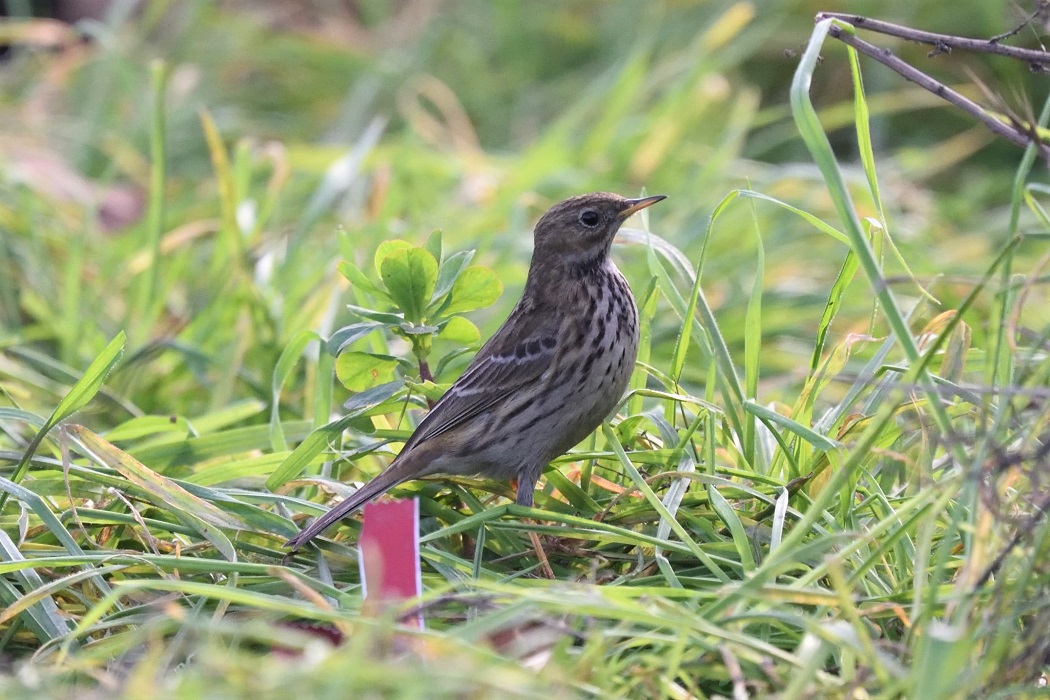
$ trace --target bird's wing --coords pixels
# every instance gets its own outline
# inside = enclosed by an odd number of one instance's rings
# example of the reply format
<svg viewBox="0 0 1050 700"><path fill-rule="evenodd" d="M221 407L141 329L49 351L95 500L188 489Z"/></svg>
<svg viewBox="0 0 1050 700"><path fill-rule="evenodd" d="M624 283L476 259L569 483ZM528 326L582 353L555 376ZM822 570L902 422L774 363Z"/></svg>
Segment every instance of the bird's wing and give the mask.
<svg viewBox="0 0 1050 700"><path fill-rule="evenodd" d="M433 407L404 447L403 452L422 442L454 429L510 397L528 385L537 382L548 370L557 365L563 351L568 345L576 342L573 321L564 314L556 312L543 313L520 307L482 348L464 373Z"/></svg>
<svg viewBox="0 0 1050 700"><path fill-rule="evenodd" d="M532 384L538 383L546 372L557 367L564 349L578 344L577 326L563 313L540 311L523 303L479 352L469 367L436 404L420 424L401 452L402 456L408 455L413 446L460 426ZM420 466L410 460L404 461L399 457L385 470L286 543L294 551L335 522L395 485L420 475Z"/></svg>

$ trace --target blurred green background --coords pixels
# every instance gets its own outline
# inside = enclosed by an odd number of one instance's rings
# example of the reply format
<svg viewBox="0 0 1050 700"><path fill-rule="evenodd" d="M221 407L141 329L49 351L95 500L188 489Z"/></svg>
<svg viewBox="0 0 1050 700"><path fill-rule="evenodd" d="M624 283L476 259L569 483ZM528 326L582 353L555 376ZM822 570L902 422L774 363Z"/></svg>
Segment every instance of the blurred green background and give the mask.
<svg viewBox="0 0 1050 700"><path fill-rule="evenodd" d="M0 655L28 655L51 643L31 670L61 675L66 690L87 679L135 698L178 675L186 698L224 686L303 692L307 681L335 698L356 687L409 697L485 692L491 678L538 698L566 688L600 697L739 695L740 659L749 683L794 697L859 697L871 681L885 697L957 698L974 688L1026 688L1046 665L1045 451L1048 300L1045 227L1036 195L1020 215L1021 240L1005 274L984 287L932 367L958 435L931 428L942 405L893 387L908 360L893 343L863 372L885 338L888 314L862 273L837 297L847 246L774 201L738 196L708 225L720 202L739 189L753 190L841 228L831 193L801 139L788 103L791 80L821 9L853 12L932 31L987 38L1017 27L1033 8L1010 1L786 2L358 0L5 1L0 66L0 459L7 480L51 412L112 338L126 331L127 349L95 399L74 417L153 468L144 490L113 457L63 455L60 430L43 442L3 519L4 600L25 607L0 625ZM553 519L529 525L505 514L423 544L427 592L476 595L484 614L435 613L419 663L407 669L399 650L377 661L373 647L399 649L382 624L356 619L360 601L349 538L333 536L317 566L307 553L280 567L283 539L349 481L390 462L380 440L404 438L410 424L378 415L319 447L308 473L333 479L264 485L295 444L339 413L347 396L307 332L325 337L354 319L346 306L373 303L336 270L343 259L373 275L376 248L390 238L421 245L440 229L446 254L471 248L505 285L502 299L470 316L486 338L509 312L526 277L534 221L553 202L594 189L670 196L639 220L687 271L703 259L702 288L715 317L695 326L725 341L732 362L715 366L693 335L679 386L668 367L684 325L671 301L692 288L682 269L649 262L645 236L628 230L612 254L647 307L652 353L637 381L681 394L632 398L615 439L596 438L583 471L551 470L540 502ZM829 39L810 92L912 333L927 343L977 284L1013 232L1010 208L1021 150L881 66L862 58L885 230L858 155L847 50ZM1038 115L1047 96L1047 77L1015 62L958 52L929 57L927 48L864 35L995 111ZM281 625L256 623L299 617L341 624L355 634L321 666L269 663ZM430 533L498 510L499 484L416 484ZM538 676L489 639L492 630L532 615L557 622L552 663ZM521 574L532 566L526 531L585 545L550 549L561 589ZM679 536L650 501L620 494L642 468L689 532L663 551L652 542ZM726 375L740 372L753 402L731 419L701 401L723 402ZM251 525L186 525L183 503L204 502ZM474 349L438 340L439 383L454 380ZM406 357L408 344L373 334L353 348ZM139 586L120 611L93 578ZM1046 18L1038 18L1009 41L1038 48ZM88 643L70 657L50 653L74 635ZM821 319L830 301L842 301L824 339ZM68 627L98 609L81 636ZM879 419L878 441L858 436ZM566 618L589 634L565 635ZM691 487L671 494L686 471ZM76 561L51 568L56 553Z"/></svg>
<svg viewBox="0 0 1050 700"><path fill-rule="evenodd" d="M474 2L431 0L335 2L154 2L101 2L102 13L74 25L87 44L51 25L5 25L10 47L0 68L0 233L0 318L9 335L71 367L83 366L121 327L129 330L134 354L116 380L142 411L192 413L239 396L263 396L276 355L297 329L329 330L347 321L334 296L339 284L333 266L341 254L367 262L379 241L397 236L419 244L439 228L450 250L476 246L509 290L502 302L476 319L487 334L510 306L527 268L531 224L548 204L586 190L667 193L672 199L654 215L653 231L695 258L712 208L733 188L752 188L835 222L828 201L796 133L786 101L789 82L818 10L847 10L917 27L984 37L1006 31L1025 17L1013 2L974 2L965 8L938 2ZM958 283L983 266L1003 235L1007 195L1019 151L872 61L863 60L890 233L920 280L949 272ZM704 273L706 289L733 343L752 283L757 235L770 255L765 310L766 378L797 377L808 352L798 339L811 337L844 249L797 218L771 206L736 204L716 224ZM1022 116L1042 104L1046 80L1018 63L956 53L927 59L927 49L868 35L934 75L980 99L975 76ZM159 59L170 73L164 106L164 209L153 223L166 236L153 307L141 308L150 242L147 207L154 100L149 64ZM844 164L855 162L851 89L844 47L828 44L812 90ZM234 161L237 207L223 222L215 171L200 121L209 113ZM636 287L645 284L636 247L616 253ZM858 331L865 328L867 297L849 299ZM47 9L47 3L7 2L11 14ZM950 305L957 290L946 280L934 292ZM1026 28L1016 41L1034 46L1039 38ZM30 403L53 404L54 397L34 395ZM83 5L55 3L62 13Z"/></svg>

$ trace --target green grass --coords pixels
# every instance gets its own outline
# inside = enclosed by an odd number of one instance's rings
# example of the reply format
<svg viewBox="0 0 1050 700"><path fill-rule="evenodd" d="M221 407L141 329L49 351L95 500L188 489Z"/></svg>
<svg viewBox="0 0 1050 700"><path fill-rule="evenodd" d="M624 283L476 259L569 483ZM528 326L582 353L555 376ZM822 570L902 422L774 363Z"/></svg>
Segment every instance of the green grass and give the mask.
<svg viewBox="0 0 1050 700"><path fill-rule="evenodd" d="M1046 191L1033 155L995 144L972 156L964 143L913 117L930 104L879 74L879 90L867 95L868 67L814 33L802 5L768 13L743 4L654 4L641 22L635 4L549 4L542 13L448 3L419 26L401 25L384 3L359 3L367 45L342 42L337 12L320 25L262 30L258 18L200 3L157 3L135 17L91 27L99 41L76 54L17 50L0 71L6 132L0 198L0 598L0 693L6 697L287 696L942 698L1038 696L1037 679L1050 668L1050 528L1046 521L1050 366ZM421 498L425 632L362 609L355 545L359 522L343 522L313 548L286 559L280 544L339 494L385 467L422 413L412 346L394 334L374 331L351 344L355 366L326 352L328 338L357 318L346 307L392 312L384 295L343 277L349 261L378 285L373 263L382 242L399 238L432 251L440 229L443 260L469 249L506 289L494 306L467 314L486 337L509 310L525 278L532 222L549 203L597 188L635 195L642 190L670 196L613 250L640 302L644 337L632 390L613 420L547 471L533 511L509 504L510 485L468 478L411 482L394 493ZM341 406L352 394L335 379L366 362L364 352L396 359L376 366L401 383L359 394L350 416ZM469 331L436 338L429 363L440 386L452 381L470 358ZM99 215L100 193L135 187L144 213L113 231ZM541 534L556 580L542 579L528 533ZM771 45L786 35L801 55L771 62ZM1006 28L975 12L970 33L991 35ZM70 196L57 184L70 175L89 185L89 196ZM338 647L303 629L304 622L339 632ZM914 19L928 29L945 19L931 4Z"/></svg>

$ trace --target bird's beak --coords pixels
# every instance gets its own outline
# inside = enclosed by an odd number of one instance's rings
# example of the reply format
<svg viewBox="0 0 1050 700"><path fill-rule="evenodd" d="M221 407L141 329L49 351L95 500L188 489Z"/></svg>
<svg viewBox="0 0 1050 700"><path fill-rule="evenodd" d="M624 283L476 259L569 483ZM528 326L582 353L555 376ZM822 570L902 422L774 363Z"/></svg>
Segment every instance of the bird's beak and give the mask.
<svg viewBox="0 0 1050 700"><path fill-rule="evenodd" d="M665 199L666 195L655 195L643 198L626 200L628 207L619 213L621 218L625 219L637 212Z"/></svg>

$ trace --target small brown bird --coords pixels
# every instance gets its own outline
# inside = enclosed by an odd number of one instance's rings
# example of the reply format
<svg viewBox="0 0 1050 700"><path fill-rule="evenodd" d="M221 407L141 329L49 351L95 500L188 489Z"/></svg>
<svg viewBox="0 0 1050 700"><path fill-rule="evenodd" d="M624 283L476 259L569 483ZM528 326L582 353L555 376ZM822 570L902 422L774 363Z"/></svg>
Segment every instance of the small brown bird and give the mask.
<svg viewBox="0 0 1050 700"><path fill-rule="evenodd" d="M523 295L508 318L478 353L464 373L432 408L388 468L285 544L295 550L340 519L400 483L432 474L484 475L492 478L517 479L517 504L531 507L535 485L544 466L585 438L610 414L626 389L635 364L638 344L638 316L635 302L627 282L609 257L612 240L623 222L634 213L666 198L662 195L629 200L612 193L592 193L571 198L552 207L536 224L534 251Z"/></svg>

